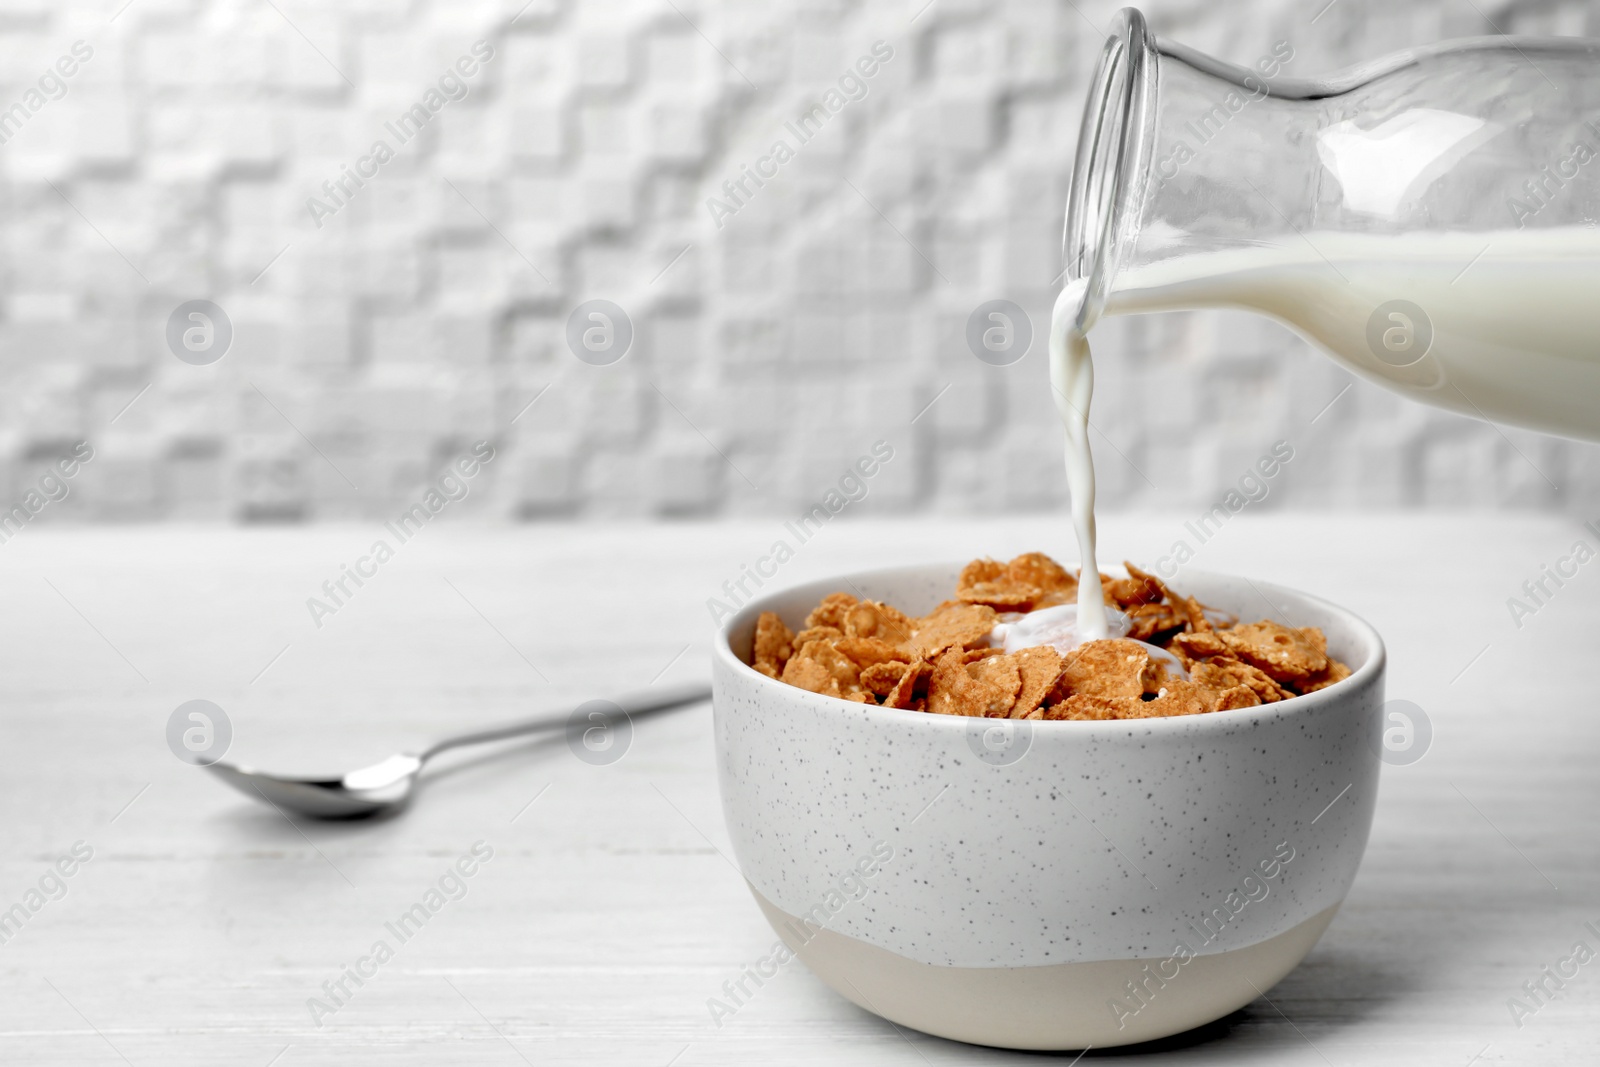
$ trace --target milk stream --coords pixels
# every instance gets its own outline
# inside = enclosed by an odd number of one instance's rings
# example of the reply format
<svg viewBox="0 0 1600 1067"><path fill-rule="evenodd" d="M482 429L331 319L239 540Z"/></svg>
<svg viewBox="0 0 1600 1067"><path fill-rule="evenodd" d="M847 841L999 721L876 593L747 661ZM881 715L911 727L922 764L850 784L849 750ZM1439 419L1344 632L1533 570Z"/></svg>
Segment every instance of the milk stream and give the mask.
<svg viewBox="0 0 1600 1067"><path fill-rule="evenodd" d="M1051 388L1065 431L1065 464L1079 554L1080 569L1076 623L1077 635L1084 641L1105 638L1108 634L1108 622L1096 554L1095 497L1095 475L1088 435L1088 414L1093 392L1093 365L1087 337L1077 323L1086 290L1084 281L1073 281L1064 286L1053 309L1049 342Z"/></svg>

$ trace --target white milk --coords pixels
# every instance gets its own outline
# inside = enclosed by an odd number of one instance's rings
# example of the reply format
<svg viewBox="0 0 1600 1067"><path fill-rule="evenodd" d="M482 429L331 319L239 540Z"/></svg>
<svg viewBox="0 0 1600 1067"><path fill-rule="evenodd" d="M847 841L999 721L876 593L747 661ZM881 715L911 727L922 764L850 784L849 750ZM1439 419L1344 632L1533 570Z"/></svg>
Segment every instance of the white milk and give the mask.
<svg viewBox="0 0 1600 1067"><path fill-rule="evenodd" d="M1106 314L1217 307L1252 309L1283 321L1318 343L1354 372L1427 403L1479 417L1582 439L1600 440L1600 228L1568 227L1461 234L1353 234L1316 231L1270 243L1184 256L1122 271L1107 305ZM1066 436L1066 468L1081 568L1077 615L1081 640L1107 636L1107 623L1096 553L1094 470L1087 434L1094 373L1087 338L1075 328L1086 286L1069 281L1054 306L1050 335L1051 382Z"/></svg>
<svg viewBox="0 0 1600 1067"><path fill-rule="evenodd" d="M1186 256L1122 272L1106 314L1208 307L1243 307L1279 319L1322 346L1354 372L1424 402L1473 416L1582 439L1600 440L1600 228L1567 227L1463 234L1355 234L1309 231L1271 244ZM1384 307L1397 300L1420 307L1426 322L1410 322L1407 310ZM1431 323L1431 346L1421 346Z"/></svg>
<svg viewBox="0 0 1600 1067"><path fill-rule="evenodd" d="M1088 414L1093 392L1093 367L1087 337L1075 327L1086 287L1082 280L1066 284L1053 309L1049 341L1050 371L1053 397L1066 432L1065 463L1079 553L1080 571L1075 625L1081 641L1107 637L1108 625L1097 561L1094 509L1095 478L1088 436Z"/></svg>

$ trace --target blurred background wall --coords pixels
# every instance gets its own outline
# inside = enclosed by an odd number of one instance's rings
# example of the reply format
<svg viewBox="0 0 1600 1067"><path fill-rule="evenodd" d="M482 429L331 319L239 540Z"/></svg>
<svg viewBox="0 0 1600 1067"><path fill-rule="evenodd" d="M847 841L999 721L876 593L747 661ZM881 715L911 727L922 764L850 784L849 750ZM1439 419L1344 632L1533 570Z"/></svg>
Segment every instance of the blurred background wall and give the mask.
<svg viewBox="0 0 1600 1067"><path fill-rule="evenodd" d="M876 2L687 0L327 3L275 0L5 0L0 12L0 483L20 500L47 463L83 439L95 452L40 520L312 521L388 517L413 502L444 465L482 439L495 451L454 511L517 521L572 516L797 514L880 440L893 450L855 511L966 513L1060 508L1066 499L1042 342L1060 264L1061 211L1087 78L1115 4L994 0ZM1097 339L1096 447L1105 505L1205 507L1281 440L1295 453L1259 507L1469 506L1600 510L1595 450L1419 409L1354 380L1279 326L1236 313L1188 313L1110 322ZM1157 32L1244 64L1289 41L1292 74L1312 75L1408 46L1474 33L1600 33L1600 5L1577 3L1155 0L1144 7ZM1027 310L1038 338L1028 357L1007 368L979 363L963 338L973 308L1003 297ZM594 298L621 307L634 334L625 356L605 366L577 359L568 343L568 317ZM180 360L193 300L222 309L199 347L232 330L220 360ZM869 56L875 73L844 83L843 104L803 140L789 129ZM777 174L731 198L723 187L756 166ZM780 138L793 157L763 164Z"/></svg>

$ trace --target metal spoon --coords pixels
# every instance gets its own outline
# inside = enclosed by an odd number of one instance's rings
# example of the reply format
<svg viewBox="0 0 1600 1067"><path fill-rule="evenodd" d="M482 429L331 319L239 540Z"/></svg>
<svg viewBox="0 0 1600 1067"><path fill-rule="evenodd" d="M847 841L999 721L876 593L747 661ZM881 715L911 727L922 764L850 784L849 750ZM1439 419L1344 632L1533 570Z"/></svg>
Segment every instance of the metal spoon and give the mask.
<svg viewBox="0 0 1600 1067"><path fill-rule="evenodd" d="M429 759L447 750L526 735L567 730L570 740L579 741L594 729L613 729L625 721L708 700L711 694L710 686L697 682L628 694L611 701L595 701L596 706L582 718L575 712L567 716L522 720L495 727L442 739L420 753L400 753L337 778L324 779L284 777L220 761L207 765L219 778L246 795L280 808L319 818L353 818L402 808L414 793L420 771Z"/></svg>

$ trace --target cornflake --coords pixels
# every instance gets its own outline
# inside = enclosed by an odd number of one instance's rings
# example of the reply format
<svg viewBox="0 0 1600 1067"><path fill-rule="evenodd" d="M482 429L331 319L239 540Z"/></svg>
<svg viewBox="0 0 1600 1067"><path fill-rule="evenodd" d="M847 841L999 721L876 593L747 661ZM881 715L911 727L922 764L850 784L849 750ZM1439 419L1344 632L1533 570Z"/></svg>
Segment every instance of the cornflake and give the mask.
<svg viewBox="0 0 1600 1067"><path fill-rule="evenodd" d="M953 648L968 649L986 644L995 623L996 613L992 607L950 601L942 604L926 617L911 621L911 636L907 644L908 650L920 658L933 660L939 653Z"/></svg>
<svg viewBox="0 0 1600 1067"><path fill-rule="evenodd" d="M1076 596L1077 578L1043 553L1029 553L1016 557L1007 565L988 559L975 560L964 568L958 580L956 600L964 602L984 605L1003 611L1029 611L1071 602Z"/></svg>
<svg viewBox="0 0 1600 1067"><path fill-rule="evenodd" d="M936 714L1035 720L1121 720L1198 714L1259 706L1318 691L1351 676L1349 667L1328 655L1325 635L1316 627L1290 627L1267 619L1245 625L1172 589L1155 576L1127 563L1127 578L1100 577L1109 603L1130 617L1129 637L1089 641L1063 655L1047 645L1006 653L990 644L996 622L1075 600L1079 578L1042 553L1027 553L1007 562L976 559L961 571L954 597L922 617L911 617L890 605L840 592L823 597L795 634L772 612L757 619L750 664L761 673L812 692L871 705ZM1165 649L1183 666L1181 672L1156 649Z"/></svg>

